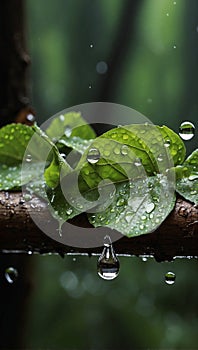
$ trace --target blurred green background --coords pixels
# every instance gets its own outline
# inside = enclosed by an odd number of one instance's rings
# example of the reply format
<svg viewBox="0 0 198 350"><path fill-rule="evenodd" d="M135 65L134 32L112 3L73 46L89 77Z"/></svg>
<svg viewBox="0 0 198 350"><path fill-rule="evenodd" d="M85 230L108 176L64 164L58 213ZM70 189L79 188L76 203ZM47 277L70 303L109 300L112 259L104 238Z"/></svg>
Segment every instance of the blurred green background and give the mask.
<svg viewBox="0 0 198 350"><path fill-rule="evenodd" d="M41 123L56 113L66 108L86 102L105 101L122 104L135 109L143 114L156 124L169 126L177 132L181 121L189 120L196 125L197 121L198 88L197 79L198 45L198 0L124 0L27 0L28 45L32 59L31 78L31 87L32 103L37 113L37 120ZM96 257L67 257L63 260L57 256L31 256L36 269L34 277L34 290L32 296L26 335L27 349L136 349L197 349L198 340L197 295L197 260L178 259L171 263L157 263L151 258L145 263L139 258L121 258L121 273L115 281L102 281L96 274ZM176 283L172 286L165 285L164 274L170 270L176 273ZM186 144L189 151L197 146L196 136ZM98 73L98 62L105 62L102 67L107 71L103 74Z"/></svg>

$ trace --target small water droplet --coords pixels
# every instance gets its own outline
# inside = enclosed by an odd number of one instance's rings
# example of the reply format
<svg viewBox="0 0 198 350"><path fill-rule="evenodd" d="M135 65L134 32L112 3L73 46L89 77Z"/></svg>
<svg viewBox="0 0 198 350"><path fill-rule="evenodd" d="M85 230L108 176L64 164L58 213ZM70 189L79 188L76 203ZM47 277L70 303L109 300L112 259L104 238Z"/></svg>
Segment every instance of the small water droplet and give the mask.
<svg viewBox="0 0 198 350"><path fill-rule="evenodd" d="M142 165L142 162L140 158L138 158L134 161L134 165L138 167Z"/></svg>
<svg viewBox="0 0 198 350"><path fill-rule="evenodd" d="M65 135L66 137L70 137L72 133L72 130L68 125L65 129Z"/></svg>
<svg viewBox="0 0 198 350"><path fill-rule="evenodd" d="M65 118L64 119L64 115L60 115L59 118L60 121L63 122L64 122Z"/></svg>
<svg viewBox="0 0 198 350"><path fill-rule="evenodd" d="M93 88L92 87L91 83L89 86L89 89Z"/></svg>
<svg viewBox="0 0 198 350"><path fill-rule="evenodd" d="M181 124L179 130L179 135L183 140L188 141L186 140L190 140L194 137L195 131L195 127L191 122L187 121L182 123Z"/></svg>
<svg viewBox="0 0 198 350"><path fill-rule="evenodd" d="M169 16L169 13L166 13L166 16Z"/></svg>
<svg viewBox="0 0 198 350"><path fill-rule="evenodd" d="M106 62L102 61L101 61L97 63L96 66L96 70L98 74L105 74L108 70L108 66Z"/></svg>
<svg viewBox="0 0 198 350"><path fill-rule="evenodd" d="M172 47L175 49L178 47L175 45Z"/></svg>
<svg viewBox="0 0 198 350"><path fill-rule="evenodd" d="M66 214L69 215L71 215L73 211L72 208L70 208L66 210Z"/></svg>
<svg viewBox="0 0 198 350"><path fill-rule="evenodd" d="M166 148L170 147L171 142L170 141L169 139L166 139L164 143L164 145Z"/></svg>
<svg viewBox="0 0 198 350"><path fill-rule="evenodd" d="M95 46L92 44L90 44L89 47L92 48Z"/></svg>
<svg viewBox="0 0 198 350"><path fill-rule="evenodd" d="M28 114L26 117L26 119L28 122L32 122L32 124L35 120L35 116L33 114Z"/></svg>
<svg viewBox="0 0 198 350"><path fill-rule="evenodd" d="M104 247L101 255L98 260L97 267L97 271L99 276L104 279L107 280L112 280L116 278L118 276L120 264L118 258L117 258L109 236L105 236L104 241Z"/></svg>
<svg viewBox="0 0 198 350"><path fill-rule="evenodd" d="M7 269L6 267L5 273L5 277L8 283L12 284L13 283L17 280L18 275L18 271L14 268L12 267L8 267Z"/></svg>
<svg viewBox="0 0 198 350"><path fill-rule="evenodd" d="M66 160L66 154L64 153L60 153L61 157L65 160Z"/></svg>
<svg viewBox="0 0 198 350"><path fill-rule="evenodd" d="M146 257L142 257L142 261L145 262L147 262L148 258Z"/></svg>
<svg viewBox="0 0 198 350"><path fill-rule="evenodd" d="M157 159L159 162L163 161L163 157L160 153L157 158Z"/></svg>
<svg viewBox="0 0 198 350"><path fill-rule="evenodd" d="M87 161L92 164L94 164L98 162L100 158L100 153L98 149L96 148L91 148L88 152L87 157Z"/></svg>
<svg viewBox="0 0 198 350"><path fill-rule="evenodd" d="M146 208L145 208L147 213L149 214L154 210L155 206L156 205L152 202L147 204L146 203Z"/></svg>
<svg viewBox="0 0 198 350"><path fill-rule="evenodd" d="M165 275L165 282L170 285L173 285L175 282L176 277L175 273L171 272L167 272Z"/></svg>
<svg viewBox="0 0 198 350"><path fill-rule="evenodd" d="M173 3L175 6L177 4L175 0Z"/></svg>
<svg viewBox="0 0 198 350"><path fill-rule="evenodd" d="M28 163L32 161L32 156L29 154L27 154L25 160L27 161L25 162L29 162Z"/></svg>
<svg viewBox="0 0 198 350"><path fill-rule="evenodd" d="M28 255L32 255L33 254L32 250L28 250Z"/></svg>
<svg viewBox="0 0 198 350"><path fill-rule="evenodd" d="M128 153L128 146L124 145L121 147L121 154L123 155L127 155Z"/></svg>

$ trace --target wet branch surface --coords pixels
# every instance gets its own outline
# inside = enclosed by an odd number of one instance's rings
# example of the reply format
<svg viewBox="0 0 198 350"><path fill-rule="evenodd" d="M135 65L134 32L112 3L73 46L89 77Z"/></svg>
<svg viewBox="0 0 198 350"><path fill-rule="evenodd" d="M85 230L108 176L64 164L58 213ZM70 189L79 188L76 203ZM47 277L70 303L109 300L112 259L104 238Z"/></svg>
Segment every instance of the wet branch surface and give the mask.
<svg viewBox="0 0 198 350"><path fill-rule="evenodd" d="M46 204L39 199L34 197L28 202L24 201L22 193L18 192L0 192L0 253L13 253L36 252L42 254L53 253L57 253L63 256L70 253L77 254L97 254L101 252L101 247L91 248L77 248L62 244L51 238L41 231L33 221L30 214L34 212L43 223L50 219ZM114 247L117 253L121 255L144 255L153 256L158 261L171 261L175 256L194 257L198 257L198 207L178 196L175 208L172 212L157 230L148 234L131 238L123 237L114 243ZM85 213L73 219L71 223L83 227L91 227L88 222Z"/></svg>

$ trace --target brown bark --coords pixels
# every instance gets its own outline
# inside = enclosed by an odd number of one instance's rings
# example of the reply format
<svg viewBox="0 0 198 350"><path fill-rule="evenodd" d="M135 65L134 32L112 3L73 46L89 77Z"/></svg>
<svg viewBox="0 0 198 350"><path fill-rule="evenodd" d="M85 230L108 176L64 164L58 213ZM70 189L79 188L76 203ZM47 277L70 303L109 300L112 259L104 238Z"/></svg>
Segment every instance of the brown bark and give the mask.
<svg viewBox="0 0 198 350"><path fill-rule="evenodd" d="M101 252L101 247L87 249L71 247L57 242L46 235L35 225L30 216L31 211L36 212L40 219L44 222L49 219L49 213L45 204L39 199L34 198L27 203L24 203L21 193L13 193L9 194L5 192L1 192L0 198L0 220L1 224L0 243L0 251L5 253L8 252L23 252L54 253L58 253L62 256L69 253L79 254L86 253L90 255ZM157 261L171 260L176 256L198 256L198 207L180 197L177 200L175 208L172 212L157 230L149 234L131 238L124 237L115 242L114 245L117 253L123 255L127 254L140 256L145 255L154 256ZM87 227L88 223L85 215L83 214L78 217L73 219L73 224L78 224L78 226Z"/></svg>
<svg viewBox="0 0 198 350"><path fill-rule="evenodd" d="M0 46L1 50L0 57L0 111L0 126L7 124L15 120L18 113L24 108L29 105L29 99L27 95L27 84L26 80L27 68L30 62L30 58L26 51L25 46L24 16L24 0L4 0L0 2Z"/></svg>

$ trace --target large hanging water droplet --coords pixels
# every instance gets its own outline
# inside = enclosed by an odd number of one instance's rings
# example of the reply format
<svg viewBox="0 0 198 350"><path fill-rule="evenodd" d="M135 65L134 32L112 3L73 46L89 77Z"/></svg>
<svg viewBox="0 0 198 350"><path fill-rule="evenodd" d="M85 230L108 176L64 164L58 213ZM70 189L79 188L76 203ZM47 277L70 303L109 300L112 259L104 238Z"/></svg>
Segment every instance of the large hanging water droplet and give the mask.
<svg viewBox="0 0 198 350"><path fill-rule="evenodd" d="M7 269L6 267L5 273L5 277L8 283L12 284L13 283L17 280L18 275L18 271L14 268L12 267L8 267Z"/></svg>
<svg viewBox="0 0 198 350"><path fill-rule="evenodd" d="M97 271L99 276L104 279L107 280L112 280L116 278L118 276L119 272L120 264L118 258L117 258L111 242L110 236L106 236L104 239L104 248L101 255L98 260L97 267Z"/></svg>
<svg viewBox="0 0 198 350"><path fill-rule="evenodd" d="M180 126L179 131L179 135L183 140L188 141L186 140L190 140L194 137L195 131L195 127L191 122L187 121L185 122L183 122Z"/></svg>
<svg viewBox="0 0 198 350"><path fill-rule="evenodd" d="M87 157L87 161L92 164L94 164L98 162L100 158L100 153L98 149L96 148L91 148L88 152Z"/></svg>
<svg viewBox="0 0 198 350"><path fill-rule="evenodd" d="M176 275L172 272L167 272L165 275L165 282L170 285L174 284L175 283Z"/></svg>

